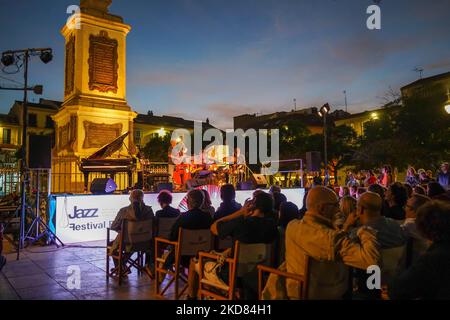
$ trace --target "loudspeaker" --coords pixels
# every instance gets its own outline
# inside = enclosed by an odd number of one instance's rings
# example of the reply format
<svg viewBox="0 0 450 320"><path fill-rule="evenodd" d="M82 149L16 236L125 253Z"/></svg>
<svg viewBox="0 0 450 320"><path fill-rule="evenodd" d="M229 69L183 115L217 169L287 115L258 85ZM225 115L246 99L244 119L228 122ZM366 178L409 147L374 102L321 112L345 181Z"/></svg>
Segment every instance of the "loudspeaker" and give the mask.
<svg viewBox="0 0 450 320"><path fill-rule="evenodd" d="M94 194L109 194L114 192L117 188L117 186L113 179L107 178L97 178L92 181L90 188L90 192Z"/></svg>
<svg viewBox="0 0 450 320"><path fill-rule="evenodd" d="M162 191L162 190L166 190L172 192L173 192L173 184L171 183L158 183L157 187L157 191L158 193Z"/></svg>
<svg viewBox="0 0 450 320"><path fill-rule="evenodd" d="M28 148L29 152L28 151L29 169L51 169L51 137L43 135L30 135L29 138Z"/></svg>
<svg viewBox="0 0 450 320"><path fill-rule="evenodd" d="M312 152L308 152L306 153L306 157L307 171L312 172L317 172L321 170L321 153L319 152L314 152L316 151Z"/></svg>
<svg viewBox="0 0 450 320"><path fill-rule="evenodd" d="M247 181L245 182L239 182L236 189L239 190L254 190L254 183L251 181Z"/></svg>
<svg viewBox="0 0 450 320"><path fill-rule="evenodd" d="M256 186L256 188L265 188L267 185L267 180L265 176L261 174L253 174L253 179Z"/></svg>

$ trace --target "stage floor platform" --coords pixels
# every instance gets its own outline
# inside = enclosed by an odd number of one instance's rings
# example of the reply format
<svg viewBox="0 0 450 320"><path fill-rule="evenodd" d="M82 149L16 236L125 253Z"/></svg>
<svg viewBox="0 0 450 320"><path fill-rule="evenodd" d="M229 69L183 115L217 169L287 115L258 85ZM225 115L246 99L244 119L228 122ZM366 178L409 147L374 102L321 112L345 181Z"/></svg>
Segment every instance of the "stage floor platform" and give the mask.
<svg viewBox="0 0 450 320"><path fill-rule="evenodd" d="M16 253L6 253L7 263L0 274L0 300L18 300L22 299L29 300L162 300L155 293L155 283L146 276L138 276L135 269L128 277L119 288L117 281L111 278L107 283L105 272L106 267L104 241L86 242L80 244L73 244L64 248L35 246L27 248L22 251L20 260L16 261ZM81 273L81 288L70 290L67 283L69 266L79 266ZM173 288L169 288L167 295L167 299L174 299Z"/></svg>

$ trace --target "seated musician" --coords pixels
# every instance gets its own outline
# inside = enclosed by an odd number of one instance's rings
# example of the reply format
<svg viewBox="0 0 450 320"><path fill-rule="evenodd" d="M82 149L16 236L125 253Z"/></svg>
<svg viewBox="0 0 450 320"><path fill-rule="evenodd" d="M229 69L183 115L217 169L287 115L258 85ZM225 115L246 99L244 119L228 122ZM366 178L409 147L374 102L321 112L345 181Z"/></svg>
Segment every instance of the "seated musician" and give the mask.
<svg viewBox="0 0 450 320"><path fill-rule="evenodd" d="M125 220L138 221L142 221L150 219L153 219L154 215L152 208L144 204L144 191L137 189L131 192L129 199L131 203L129 206L120 209L115 219L111 225L110 229L120 233L121 229L122 223ZM113 243L111 248L111 252L117 251L119 247L119 237L117 236ZM118 265L118 261L115 259L114 260L115 267Z"/></svg>

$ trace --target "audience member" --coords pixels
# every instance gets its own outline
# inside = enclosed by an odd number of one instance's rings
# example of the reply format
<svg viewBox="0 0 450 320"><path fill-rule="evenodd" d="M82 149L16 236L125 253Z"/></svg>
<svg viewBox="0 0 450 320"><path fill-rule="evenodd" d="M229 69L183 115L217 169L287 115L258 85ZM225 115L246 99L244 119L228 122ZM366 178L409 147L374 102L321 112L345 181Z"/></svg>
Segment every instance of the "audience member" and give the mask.
<svg viewBox="0 0 450 320"><path fill-rule="evenodd" d="M350 196L350 191L348 187L346 186L341 186L339 192L339 197L342 198L346 196Z"/></svg>
<svg viewBox="0 0 450 320"><path fill-rule="evenodd" d="M219 207L216 211L214 215L214 220L218 220L235 212L242 208L242 205L235 201L236 195L235 187L231 184L224 184L220 189L220 195L222 202Z"/></svg>
<svg viewBox="0 0 450 320"><path fill-rule="evenodd" d="M335 193L324 187L315 187L309 191L307 198L307 212L302 220L294 220L289 223L286 232L286 268L289 273L302 274L305 267L305 254L315 260L321 262L311 264L310 271L309 294L307 299L341 299L348 290L348 266L364 269L371 265L378 264L380 256L374 231L365 227L359 229L357 235L360 241L356 242L352 241L345 232L335 230L332 223L333 218L339 210L339 202ZM299 289L298 281L286 280L287 294L290 299L298 299Z"/></svg>
<svg viewBox="0 0 450 320"><path fill-rule="evenodd" d="M442 185L437 182L432 181L434 182L428 182L427 193L428 197L432 198L433 199L442 195L446 193L446 191Z"/></svg>
<svg viewBox="0 0 450 320"><path fill-rule="evenodd" d="M405 219L405 214L404 207L406 203L407 199L407 191L401 183L397 182L389 186L385 195L385 200L387 201L388 207L386 214L385 212L386 217L401 221Z"/></svg>
<svg viewBox="0 0 450 320"><path fill-rule="evenodd" d="M407 193L407 197L408 199L412 196L413 192L413 187L407 183L403 184L403 185L405 188Z"/></svg>
<svg viewBox="0 0 450 320"><path fill-rule="evenodd" d="M450 204L443 202L434 200L426 203L418 209L416 221L417 228L422 235L431 242L431 246L427 250L412 266L394 279L388 288L389 296L392 299L450 299Z"/></svg>
<svg viewBox="0 0 450 320"><path fill-rule="evenodd" d="M157 200L161 208L161 210L156 211L155 215L156 219L156 220L160 218L175 218L179 216L181 212L177 209L176 209L171 206L173 198L171 192L166 190L162 190L157 196Z"/></svg>
<svg viewBox="0 0 450 320"><path fill-rule="evenodd" d="M212 205L212 202L208 191L204 189L201 189L202 194L203 192L204 199L203 203L200 208L203 211L210 214L211 217L214 217L215 213L215 209Z"/></svg>
<svg viewBox="0 0 450 320"><path fill-rule="evenodd" d="M446 162L442 164L441 167L440 171L437 176L437 180L442 187L447 190L449 190L450 188L450 179L449 164L450 163Z"/></svg>
<svg viewBox="0 0 450 320"><path fill-rule="evenodd" d="M426 194L425 188L421 187L423 186L418 185L414 187L413 192L415 194L427 195Z"/></svg>
<svg viewBox="0 0 450 320"><path fill-rule="evenodd" d="M391 168L389 165L385 165L382 169L382 177L380 183L383 187L388 188L394 181Z"/></svg>
<svg viewBox="0 0 450 320"><path fill-rule="evenodd" d="M413 168L415 167L410 166L409 168L408 166L407 175L405 181L405 183L411 186L412 187L414 187L419 184L419 179L415 169Z"/></svg>
<svg viewBox="0 0 450 320"><path fill-rule="evenodd" d="M340 210L336 215L333 224L337 230L344 228L343 227L343 226L349 215L356 212L356 204L357 202L355 198L350 196L344 196L340 201Z"/></svg>
<svg viewBox="0 0 450 320"><path fill-rule="evenodd" d="M121 230L123 220L142 221L154 218L154 214L152 208L144 204L144 192L139 189L135 189L131 191L129 198L131 204L128 206L120 209L116 217L112 223L110 229L120 233ZM112 253L116 251L119 247L119 236L117 236L112 245L110 249ZM117 259L113 259L115 266L119 265Z"/></svg>
<svg viewBox="0 0 450 320"><path fill-rule="evenodd" d="M234 241L238 241L249 244L256 243L272 243L276 239L278 234L275 222L270 217L273 211L273 199L270 194L263 192L259 192L239 210L214 222L211 226L211 232L216 236L222 239L229 237ZM192 259L189 270L189 290L188 295L191 299L197 297L198 285L198 263L197 259ZM250 290L246 292L246 298L256 298L257 279L256 275L250 279L242 279L245 284L245 289ZM225 263L218 276L223 282L228 282L228 264ZM231 249L227 249L225 256L230 256L232 251Z"/></svg>

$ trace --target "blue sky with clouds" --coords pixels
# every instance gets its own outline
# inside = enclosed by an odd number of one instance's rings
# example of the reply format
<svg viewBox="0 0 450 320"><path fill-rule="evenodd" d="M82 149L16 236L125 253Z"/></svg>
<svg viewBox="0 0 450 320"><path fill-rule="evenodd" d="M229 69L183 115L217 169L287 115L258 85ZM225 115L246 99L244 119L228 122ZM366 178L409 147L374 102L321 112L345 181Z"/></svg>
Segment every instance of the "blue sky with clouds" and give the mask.
<svg viewBox="0 0 450 320"><path fill-rule="evenodd" d="M381 98L390 87L396 90L419 77L413 70L417 66L424 68L424 77L450 70L450 0L382 0L380 5L382 12L382 30L372 32L366 28L366 10L373 0L118 0L113 0L110 12L123 16L133 29L128 37L127 78L127 99L137 113L153 110L155 114L177 115L200 120L209 117L212 123L224 128L232 127L232 116L245 113L268 112L293 109L293 98L297 98L297 107L319 106L327 101L335 108L342 108L344 101L343 89L348 93L349 111L356 112L377 107L383 102ZM30 72L31 82L44 84L45 98L59 100L63 95L64 63L64 40L59 32L67 17L66 8L77 0L0 0L0 51L29 47L53 47L56 56L52 63L44 66L38 59L32 62ZM21 93L0 91L0 112L6 113L14 99L21 99ZM21 81L19 76L0 74L0 76ZM0 84L11 84L4 79L0 78ZM30 100L38 100L39 96L32 96Z"/></svg>

